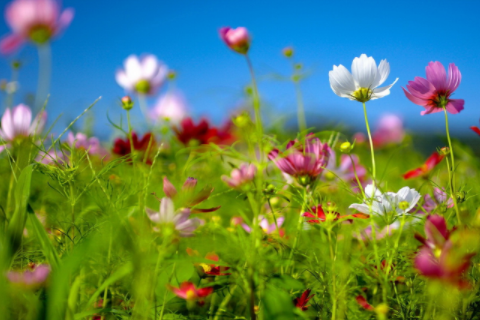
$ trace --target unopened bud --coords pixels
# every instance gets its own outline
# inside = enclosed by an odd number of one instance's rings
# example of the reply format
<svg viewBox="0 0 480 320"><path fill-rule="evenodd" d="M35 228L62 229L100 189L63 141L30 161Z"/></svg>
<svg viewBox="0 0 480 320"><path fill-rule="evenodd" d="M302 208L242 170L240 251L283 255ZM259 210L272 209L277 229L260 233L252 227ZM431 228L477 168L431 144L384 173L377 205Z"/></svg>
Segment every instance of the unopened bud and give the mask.
<svg viewBox="0 0 480 320"><path fill-rule="evenodd" d="M457 203L463 203L465 201L466 197L466 192L464 191L458 191L456 194Z"/></svg>
<svg viewBox="0 0 480 320"><path fill-rule="evenodd" d="M338 208L336 204L337 203L332 202L328 201L330 202L327 202L326 207L327 212L336 212Z"/></svg>
<svg viewBox="0 0 480 320"><path fill-rule="evenodd" d="M282 52L285 57L290 58L293 56L294 52L293 48L291 47L287 47L283 49Z"/></svg>
<svg viewBox="0 0 480 320"><path fill-rule="evenodd" d="M19 60L16 60L12 61L12 68L16 70L18 70L21 66L21 62Z"/></svg>
<svg viewBox="0 0 480 320"><path fill-rule="evenodd" d="M244 112L232 118L233 123L237 126L237 127L242 128L246 127L251 121L250 118L250 114L249 116L248 112Z"/></svg>
<svg viewBox="0 0 480 320"><path fill-rule="evenodd" d="M127 110L131 110L133 108L134 104L130 96L125 96L121 99L122 107L123 109L129 111Z"/></svg>
<svg viewBox="0 0 480 320"><path fill-rule="evenodd" d="M352 144L351 143L347 141L348 142L343 142L340 146L340 151L343 153L348 153L346 154L350 153L353 148Z"/></svg>
<svg viewBox="0 0 480 320"><path fill-rule="evenodd" d="M444 155L445 156L449 154L450 153L450 149L447 147L442 147L440 150L440 154Z"/></svg>
<svg viewBox="0 0 480 320"><path fill-rule="evenodd" d="M303 64L299 63L298 63L294 65L294 68L297 70L301 70L303 68Z"/></svg>
<svg viewBox="0 0 480 320"><path fill-rule="evenodd" d="M167 77L169 80L173 80L176 79L177 74L176 73L174 70L169 70L168 75L167 73Z"/></svg>
<svg viewBox="0 0 480 320"><path fill-rule="evenodd" d="M263 191L266 196L271 196L275 195L277 191L275 186L273 184L270 184L266 185L266 186Z"/></svg>

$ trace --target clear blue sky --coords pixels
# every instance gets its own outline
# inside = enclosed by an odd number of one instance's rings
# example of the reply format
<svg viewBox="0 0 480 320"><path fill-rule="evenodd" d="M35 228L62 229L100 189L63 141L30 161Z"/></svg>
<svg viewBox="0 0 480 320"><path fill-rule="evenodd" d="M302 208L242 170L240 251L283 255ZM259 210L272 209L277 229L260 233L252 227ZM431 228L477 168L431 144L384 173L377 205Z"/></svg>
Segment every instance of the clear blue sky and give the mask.
<svg viewBox="0 0 480 320"><path fill-rule="evenodd" d="M273 80L268 76L277 73L289 74L290 66L280 53L285 46L292 45L296 51L296 58L313 72L303 85L307 114L319 124L338 120L352 127L363 128L363 114L360 104L336 96L329 87L328 72L334 64L343 64L349 68L353 58L363 53L373 56L377 62L385 58L390 62L391 72L388 83L398 77L400 81L391 89L391 96L367 104L373 122L384 112L394 112L403 116L408 128L443 133L444 119L442 113L420 117L421 107L413 104L404 97L401 87L416 76L425 76L425 67L429 61L437 60L446 65L453 61L460 69L464 78L454 97L466 99L465 110L449 119L456 134L472 134L467 127L479 124L480 113L478 94L480 87L480 27L478 23L480 1L277 1L168 1L142 0L130 1L64 0L64 6L74 7L77 15L64 35L53 43L53 79L51 87L50 122L63 111L61 122L63 126L100 95L104 98L94 107L96 118L96 133L105 137L110 132L106 116L107 110L112 118L117 118L122 111L117 104L124 91L115 83L114 72L129 54L153 53L179 74L177 85L185 94L195 116L207 115L217 123L226 118L241 99L243 86L250 80L243 57L228 50L218 37L217 28L224 26L246 26L253 36L251 57L261 81L260 90L272 114L295 115L295 96L291 84ZM37 75L36 49L27 45L18 55L25 63L20 78L23 93L35 90ZM8 78L10 74L7 61L3 58L0 62L0 78ZM5 22L0 22L0 35L8 32Z"/></svg>

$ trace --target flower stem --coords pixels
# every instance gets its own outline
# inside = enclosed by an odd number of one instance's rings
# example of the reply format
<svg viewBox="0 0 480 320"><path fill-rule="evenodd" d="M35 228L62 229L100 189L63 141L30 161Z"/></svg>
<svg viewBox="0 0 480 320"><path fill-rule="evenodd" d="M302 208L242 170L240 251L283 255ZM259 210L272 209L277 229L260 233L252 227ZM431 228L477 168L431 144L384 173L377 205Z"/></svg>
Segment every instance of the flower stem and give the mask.
<svg viewBox="0 0 480 320"><path fill-rule="evenodd" d="M363 101L364 116L365 118L366 127L369 139L371 153L372 165L372 183L375 188L376 182L376 169L374 153L374 148L370 130L367 114L366 105Z"/></svg>
<svg viewBox="0 0 480 320"><path fill-rule="evenodd" d="M445 120L446 128L446 132L449 145L451 162L451 168L448 170L451 194L452 199L453 197L458 222L460 225L462 224L459 211L456 194L455 185L455 172L454 174L455 169L454 156L449 130L448 116L446 108L444 108Z"/></svg>
<svg viewBox="0 0 480 320"><path fill-rule="evenodd" d="M248 66L251 76L253 91L253 105L255 116L255 121L256 125L257 135L259 150L259 160L262 161L263 157L263 128L260 110L260 99L255 75L252 63L248 55L245 55Z"/></svg>
<svg viewBox="0 0 480 320"><path fill-rule="evenodd" d="M38 76L37 91L35 97L35 108L40 108L43 104L49 92L50 87L51 75L51 49L48 43L37 47L39 63L39 71Z"/></svg>
<svg viewBox="0 0 480 320"><path fill-rule="evenodd" d="M299 130L300 132L304 132L307 128L306 120L305 115L304 108L303 97L300 85L300 81L295 79L293 80L295 87L297 103L297 114Z"/></svg>
<svg viewBox="0 0 480 320"><path fill-rule="evenodd" d="M303 220L303 213L306 209L307 199L307 190L305 186L304 188L304 192L302 202L302 207L301 211L299 215L299 219L297 225L296 235L294 241L287 263L286 272L288 272L288 270L292 261L295 249L296 249L300 235L301 228ZM293 265L292 267L292 273L293 271Z"/></svg>
<svg viewBox="0 0 480 320"><path fill-rule="evenodd" d="M331 234L331 230L330 227L327 231L329 246L331 262L332 282L332 320L338 319L336 317L337 301L336 282L335 261L336 259L334 251L332 245Z"/></svg>

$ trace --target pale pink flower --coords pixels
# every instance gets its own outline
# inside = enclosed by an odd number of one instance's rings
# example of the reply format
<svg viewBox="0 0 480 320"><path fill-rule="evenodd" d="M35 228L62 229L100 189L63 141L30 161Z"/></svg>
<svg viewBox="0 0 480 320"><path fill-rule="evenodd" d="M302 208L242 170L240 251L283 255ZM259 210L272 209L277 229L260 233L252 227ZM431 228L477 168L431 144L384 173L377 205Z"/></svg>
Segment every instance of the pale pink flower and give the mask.
<svg viewBox="0 0 480 320"><path fill-rule="evenodd" d="M419 77L415 77L414 81L409 81L407 87L408 91L402 88L407 98L415 104L422 106L427 110L421 112L421 115L429 114L443 111L444 107L450 114L456 114L464 109L464 99L450 99L450 97L458 87L461 81L461 74L458 68L452 62L449 66L448 77L445 68L439 61L435 62L430 62L426 68L426 79Z"/></svg>
<svg viewBox="0 0 480 320"><path fill-rule="evenodd" d="M21 104L11 110L7 108L1 120L0 136L6 141L12 141L19 137L27 137L31 135L38 135L43 130L46 120L46 112L39 113L32 122L32 112L28 106Z"/></svg>
<svg viewBox="0 0 480 320"><path fill-rule="evenodd" d="M69 8L61 12L61 8L58 2L54 0L15 0L6 7L5 15L6 21L13 33L3 38L0 43L0 52L4 53L10 53L16 49L26 41L30 41L38 45L41 45L47 42L52 38L58 35L71 23L74 15L74 10Z"/></svg>
<svg viewBox="0 0 480 320"><path fill-rule="evenodd" d="M254 221L254 224L258 224L265 234L270 234L276 231L277 231L277 225L279 229L281 227L283 223L285 218L284 217L280 217L276 218L276 220L277 224L274 223L269 223L268 219L266 218L262 215L258 216L258 218L259 223ZM242 227L245 231L249 233L252 231L251 227L244 223L243 222ZM281 234L280 230L278 230Z"/></svg>
<svg viewBox="0 0 480 320"><path fill-rule="evenodd" d="M221 38L229 48L241 54L245 54L248 52L250 45L250 37L248 31L245 27L239 27L235 29L228 27L224 27L219 30L219 33Z"/></svg>
<svg viewBox="0 0 480 320"><path fill-rule="evenodd" d="M428 212L430 213L432 211L440 205L445 205L447 209L448 208L452 208L454 205L454 201L451 197L447 200L448 197L446 193L442 189L438 188L434 188L434 196L433 198L428 194L425 195L424 198L423 208Z"/></svg>
<svg viewBox="0 0 480 320"><path fill-rule="evenodd" d="M71 147L78 149L82 149L87 150L89 154L102 156L107 154L106 150L101 147L99 139L95 137L88 138L85 134L79 132L75 135L71 132L69 132L66 141Z"/></svg>
<svg viewBox="0 0 480 320"><path fill-rule="evenodd" d="M124 70L121 69L117 70L115 77L118 84L126 90L132 92L143 95L150 95L155 93L162 85L165 81L168 73L168 69L166 65L157 59L155 55L148 54L139 59L136 55L130 55L124 62Z"/></svg>
<svg viewBox="0 0 480 320"><path fill-rule="evenodd" d="M222 176L222 180L227 183L230 187L234 188L238 188L246 184L254 179L257 169L255 165L251 164L243 164L237 169L233 169L231 173L231 177L224 175Z"/></svg>
<svg viewBox="0 0 480 320"><path fill-rule="evenodd" d="M150 112L150 116L155 120L164 120L169 122L175 125L179 125L182 120L188 115L187 109L187 104L183 95L178 91L169 91L161 96L160 96L152 110Z"/></svg>
<svg viewBox="0 0 480 320"><path fill-rule="evenodd" d="M390 144L398 144L402 142L405 136L405 133L402 119L398 116L394 114L384 114L380 119L377 127L372 136L373 143L375 147L381 147Z"/></svg>
<svg viewBox="0 0 480 320"><path fill-rule="evenodd" d="M7 277L10 282L19 285L29 288L36 288L44 284L51 270L49 266L44 264L40 264L36 268L32 270L18 271L10 271L7 273Z"/></svg>
<svg viewBox="0 0 480 320"><path fill-rule="evenodd" d="M329 147L329 157L325 172L326 173L322 176L322 180L329 181L333 181L338 180L343 181L349 184L358 191L358 182L356 181L355 172L361 183L366 182L366 176L367 172L364 166L360 164L358 156L353 154L350 156L345 154L341 154L340 162L337 166L337 162L336 153Z"/></svg>

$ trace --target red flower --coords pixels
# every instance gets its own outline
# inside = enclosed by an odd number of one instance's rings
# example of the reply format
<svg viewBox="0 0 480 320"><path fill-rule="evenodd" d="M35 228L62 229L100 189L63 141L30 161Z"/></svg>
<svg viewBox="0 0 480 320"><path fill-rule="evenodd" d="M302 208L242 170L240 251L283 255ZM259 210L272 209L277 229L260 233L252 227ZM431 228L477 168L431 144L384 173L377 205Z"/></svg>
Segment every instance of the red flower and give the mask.
<svg viewBox="0 0 480 320"><path fill-rule="evenodd" d="M374 311L375 310L374 307L367 302L366 298L361 295L358 295L356 298L357 303L363 308L370 311Z"/></svg>
<svg viewBox="0 0 480 320"><path fill-rule="evenodd" d="M196 287L193 283L189 282L183 282L180 286L180 288L171 287L171 291L172 290L174 294L180 298L187 300L201 300L199 301L202 305L202 300L213 292L213 287L197 288Z"/></svg>
<svg viewBox="0 0 480 320"><path fill-rule="evenodd" d="M426 161L421 167L414 169L409 171L403 175L404 179L410 179L418 177L425 177L443 160L444 156L436 152L434 152Z"/></svg>
<svg viewBox="0 0 480 320"><path fill-rule="evenodd" d="M311 289L308 289L304 291L300 297L294 299L293 302L295 306L303 311L309 310L307 304L309 301L314 295L309 296L311 292Z"/></svg>
<svg viewBox="0 0 480 320"><path fill-rule="evenodd" d="M311 223L318 223L325 222L326 220L326 214L321 205L319 205L315 207L312 207L310 212L307 212L303 213L303 216L309 218L314 218L312 219L307 219L306 222ZM350 217L364 219L368 218L369 216L362 213L359 213L351 215L346 215L340 216L339 212L334 212L335 216L334 220L337 220L341 218L345 218Z"/></svg>
<svg viewBox="0 0 480 320"><path fill-rule="evenodd" d="M224 273L224 271L226 271L231 268L223 266L219 266L212 264L206 265L208 264L200 264L207 275L214 276L224 276L232 274L230 273ZM219 260L219 256L214 253L208 253L205 258L216 262Z"/></svg>
<svg viewBox="0 0 480 320"><path fill-rule="evenodd" d="M189 117L182 120L180 124L180 128L176 127L173 127L179 141L186 145L192 144L194 142L201 145L210 143L221 144L230 144L236 139L231 132L232 123L230 121L220 128L212 127L207 119L201 119L198 124L194 124L193 119Z"/></svg>
<svg viewBox="0 0 480 320"><path fill-rule="evenodd" d="M471 129L472 130L480 136L480 128L475 126L472 126L470 127Z"/></svg>
<svg viewBox="0 0 480 320"><path fill-rule="evenodd" d="M132 139L134 150L138 151L147 152L151 139L153 145L155 141L151 133L146 133L140 140L136 133L132 131ZM114 141L113 153L114 153L120 156L124 156L131 153L131 146L130 141L128 137L124 138L126 139L118 138ZM147 163L151 164L151 160L148 158ZM153 150L152 146L151 146L149 151Z"/></svg>

